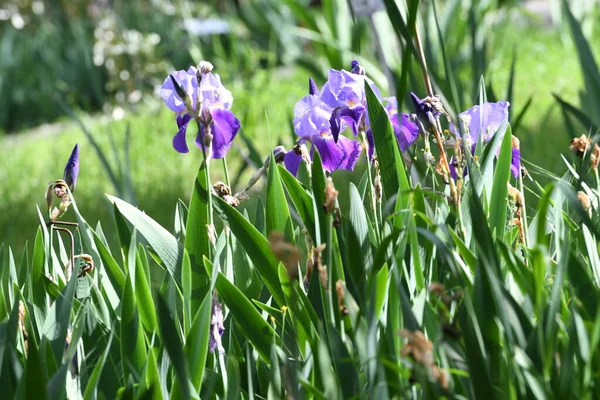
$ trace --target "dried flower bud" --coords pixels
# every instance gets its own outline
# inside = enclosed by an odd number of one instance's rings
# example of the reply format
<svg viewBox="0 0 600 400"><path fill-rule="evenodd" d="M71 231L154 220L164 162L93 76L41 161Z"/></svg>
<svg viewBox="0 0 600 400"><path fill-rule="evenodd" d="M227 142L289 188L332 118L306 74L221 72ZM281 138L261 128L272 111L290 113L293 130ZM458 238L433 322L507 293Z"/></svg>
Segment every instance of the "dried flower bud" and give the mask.
<svg viewBox="0 0 600 400"><path fill-rule="evenodd" d="M325 191L325 196L324 209L327 214L333 213L332 212L335 207L336 199L337 201L338 192L335 188L331 177L328 177L326 186Z"/></svg>
<svg viewBox="0 0 600 400"><path fill-rule="evenodd" d="M399 335L404 338L409 339L405 345L401 350L401 355L411 357L416 362L428 368L432 368L434 365L433 344L427 339L421 331L415 331L413 332L403 329L399 331Z"/></svg>
<svg viewBox="0 0 600 400"><path fill-rule="evenodd" d="M338 306L342 316L344 316L348 315L348 310L345 304L344 299L345 286L344 281L340 280L339 279L336 283L336 291L338 299Z"/></svg>
<svg viewBox="0 0 600 400"><path fill-rule="evenodd" d="M588 214L591 218L592 212L592 208L591 201L589 197L586 193L582 191L578 191L577 193L577 197L581 203L581 204L584 209Z"/></svg>
<svg viewBox="0 0 600 400"><path fill-rule="evenodd" d="M523 203L523 196L521 192L519 190L508 183L508 193L510 197L514 200L517 207L522 207Z"/></svg>
<svg viewBox="0 0 600 400"><path fill-rule="evenodd" d="M211 62L205 61L203 60L202 62L201 60L197 67L199 73L204 74L210 73L213 69L214 67Z"/></svg>
<svg viewBox="0 0 600 400"><path fill-rule="evenodd" d="M91 256L87 254L82 254L78 256L77 257L83 260L83 264L80 267L79 271L78 278L90 273L94 270L94 262Z"/></svg>
<svg viewBox="0 0 600 400"><path fill-rule="evenodd" d="M574 152L577 156L582 157L589 148L592 142L591 138L589 138L584 134L579 137L572 139L570 143L570 150Z"/></svg>
<svg viewBox="0 0 600 400"><path fill-rule="evenodd" d="M511 136L512 144L512 148L515 149L520 149L520 140L516 137L513 135Z"/></svg>
<svg viewBox="0 0 600 400"><path fill-rule="evenodd" d="M595 143L593 151L590 157L591 163L592 168L597 171L600 160L600 147L597 143L596 145Z"/></svg>
<svg viewBox="0 0 600 400"><path fill-rule="evenodd" d="M271 232L269 235L269 241L271 245L271 248L276 257L285 265L289 278L293 280L298 280L298 264L300 260L300 254L296 246L286 241L282 233L278 232Z"/></svg>
<svg viewBox="0 0 600 400"><path fill-rule="evenodd" d="M217 181L214 185L213 183L213 188L216 194L221 198L223 198L228 195L231 195L231 190L228 185L221 181Z"/></svg>
<svg viewBox="0 0 600 400"><path fill-rule="evenodd" d="M79 147L77 143L73 149L71 154L65 167L63 175L63 179L66 183L72 193L75 191L76 184L79 171Z"/></svg>

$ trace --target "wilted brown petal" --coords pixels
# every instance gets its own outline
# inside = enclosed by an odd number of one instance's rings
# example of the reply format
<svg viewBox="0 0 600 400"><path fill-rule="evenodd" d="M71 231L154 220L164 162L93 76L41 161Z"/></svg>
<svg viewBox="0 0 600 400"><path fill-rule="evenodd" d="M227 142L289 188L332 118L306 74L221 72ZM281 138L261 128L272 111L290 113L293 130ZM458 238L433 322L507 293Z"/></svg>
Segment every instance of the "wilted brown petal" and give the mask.
<svg viewBox="0 0 600 400"><path fill-rule="evenodd" d="M570 150L575 152L578 156L582 157L584 153L588 150L591 145L592 141L590 137L589 139L585 134L577 138L572 139L570 143Z"/></svg>

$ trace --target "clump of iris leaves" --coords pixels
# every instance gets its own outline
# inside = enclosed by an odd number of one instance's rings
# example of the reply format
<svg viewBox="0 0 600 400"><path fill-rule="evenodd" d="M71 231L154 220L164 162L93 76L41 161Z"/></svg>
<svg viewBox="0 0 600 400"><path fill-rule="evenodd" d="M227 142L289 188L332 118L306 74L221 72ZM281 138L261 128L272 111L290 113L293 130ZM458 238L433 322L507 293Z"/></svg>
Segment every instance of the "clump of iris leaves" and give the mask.
<svg viewBox="0 0 600 400"><path fill-rule="evenodd" d="M469 111L460 120L443 114L444 102L426 93L406 115L420 130L405 152L399 135L406 120L373 90L368 79L356 78L363 84L356 99L341 98L352 110L311 103L308 123L327 117L341 136L320 130L318 135L307 135L306 107L297 107L295 128L302 144L313 143L315 148L276 149L242 191L234 194L226 182L212 182L210 170L227 166L225 155L240 126L230 109L233 96L212 72L210 64L201 62L198 69L174 72L166 79L162 98L177 114L176 149L198 158L200 166L189 203L178 202L173 232L123 200L110 195L120 249L111 250L101 224L89 224L76 208L76 179L85 179L84 167L79 175L79 146L74 149L62 177L49 185L32 254L25 247L18 262L12 250L0 246L0 382L5 398L318 398L595 398L599 397L600 275L597 173L599 148L586 136L572 142L571 148L580 158L544 188L532 178L536 166L517 167L510 125L505 122L480 136L468 126L478 114L481 127L486 116ZM339 209L334 169L365 165L361 179L349 184L349 208ZM249 187L265 179L264 202L260 199L250 219L243 200L258 194ZM565 117L585 121L585 114L565 104ZM285 158L301 157L294 177ZM197 147L187 148L186 131L195 136L197 123ZM477 108L489 107L482 83ZM331 156L341 146L343 160L332 164ZM586 96L600 99L592 84ZM362 76L357 64L347 76ZM585 77L597 81L597 68ZM358 150L358 159L344 159ZM355 107L365 107L360 119ZM329 139L325 147L314 143ZM475 142L468 147L467 133ZM367 155L374 144L374 158Z"/></svg>

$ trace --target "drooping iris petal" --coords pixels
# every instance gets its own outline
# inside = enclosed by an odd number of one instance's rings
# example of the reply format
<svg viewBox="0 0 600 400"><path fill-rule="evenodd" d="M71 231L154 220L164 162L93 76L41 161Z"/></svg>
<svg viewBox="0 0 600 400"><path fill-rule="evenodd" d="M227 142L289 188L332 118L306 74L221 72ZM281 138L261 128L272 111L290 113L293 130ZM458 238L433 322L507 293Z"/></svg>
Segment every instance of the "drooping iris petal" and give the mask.
<svg viewBox="0 0 600 400"><path fill-rule="evenodd" d="M346 153L344 149L339 142L337 144L331 135L324 137L317 136L313 137L313 152L315 146L319 152L322 162L324 168L328 173L338 169L344 160Z"/></svg>
<svg viewBox="0 0 600 400"><path fill-rule="evenodd" d="M173 139L173 146L175 150L181 153L188 153L189 151L186 141L186 135L187 127L192 117L187 113L183 115L179 115L176 117L177 123L179 129L177 133Z"/></svg>
<svg viewBox="0 0 600 400"><path fill-rule="evenodd" d="M490 141L498 129L504 124L508 122L508 115L510 103L505 101L501 101L496 103L484 103L480 105L476 105L465 111L459 114L459 120L466 117L468 122L469 130L473 143L477 143L480 134L483 135L483 142L486 143ZM449 129L460 137L460 131L452 123Z"/></svg>
<svg viewBox="0 0 600 400"><path fill-rule="evenodd" d="M390 119L400 146L401 151L406 151L417 139L419 135L419 127L415 123L410 120L408 114L402 113L398 119L398 113L394 113L396 114L390 115Z"/></svg>
<svg viewBox="0 0 600 400"><path fill-rule="evenodd" d="M216 159L224 157L231 145L240 127L240 123L233 113L225 109L211 109L212 122L211 125L213 138L212 143L212 157Z"/></svg>
<svg viewBox="0 0 600 400"><path fill-rule="evenodd" d="M358 105L351 108L349 107L338 108L334 110L331 116L330 121L331 132L336 142L340 133L348 126L352 129L354 136L358 135L359 125L366 110L362 105Z"/></svg>
<svg viewBox="0 0 600 400"><path fill-rule="evenodd" d="M292 175L296 176L298 172L299 167L302 161L302 155L298 153L293 149L285 153L284 160L284 164L286 168Z"/></svg>
<svg viewBox="0 0 600 400"><path fill-rule="evenodd" d="M69 158L66 164L63 175L63 179L67 184L71 192L74 192L76 185L77 179L79 172L79 147L77 143L73 149Z"/></svg>
<svg viewBox="0 0 600 400"><path fill-rule="evenodd" d="M520 173L521 165L521 158L520 149L516 148L512 149L511 169L512 175L516 178L518 178Z"/></svg>
<svg viewBox="0 0 600 400"><path fill-rule="evenodd" d="M181 70L175 71L168 76L161 87L160 93L166 105L173 111L179 113L185 111L186 107L183 99L177 94L170 76L172 74L179 84L192 98L192 105L195 109L197 97L197 89L198 87L196 73L197 71L195 67L190 67L187 71Z"/></svg>
<svg viewBox="0 0 600 400"><path fill-rule="evenodd" d="M343 136L340 136L337 145L344 150L345 155L342 161L338 167L338 169L353 170L359 158L362 149L360 145L357 141L349 139Z"/></svg>

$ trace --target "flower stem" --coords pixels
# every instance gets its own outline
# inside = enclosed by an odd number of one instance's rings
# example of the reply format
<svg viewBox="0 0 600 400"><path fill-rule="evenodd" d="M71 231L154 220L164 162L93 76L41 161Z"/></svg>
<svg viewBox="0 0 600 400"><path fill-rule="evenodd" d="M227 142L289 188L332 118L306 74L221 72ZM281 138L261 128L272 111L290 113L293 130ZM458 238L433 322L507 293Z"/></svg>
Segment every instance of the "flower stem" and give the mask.
<svg viewBox="0 0 600 400"><path fill-rule="evenodd" d="M518 185L518 189L521 193L522 201L522 210L521 217L522 221L521 221L523 232L523 244L525 248L529 248L529 244L528 225L526 210L526 202L525 198L523 180L522 175L519 171Z"/></svg>
<svg viewBox="0 0 600 400"><path fill-rule="evenodd" d="M440 152L440 156L444 173L448 178L448 180L452 197L457 205L458 207L459 197L454 182L451 175L448 160L444 146L442 135L443 130L440 123L439 119L435 117L435 123L430 123L433 129L436 141ZM421 67L425 86L429 96L433 97L434 95L432 84L428 72L426 60L417 24L415 22L415 38L416 46L418 50L421 63Z"/></svg>
<svg viewBox="0 0 600 400"><path fill-rule="evenodd" d="M381 239L380 236L381 232L379 226L376 197L374 188L373 181L371 174L371 161L368 154L368 144L367 144L365 154L366 161L367 167L367 172L369 191L370 202L372 208L373 220L375 227L375 233L376 241L379 243ZM365 132L361 130L361 137L365 144L368 143Z"/></svg>

